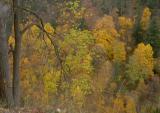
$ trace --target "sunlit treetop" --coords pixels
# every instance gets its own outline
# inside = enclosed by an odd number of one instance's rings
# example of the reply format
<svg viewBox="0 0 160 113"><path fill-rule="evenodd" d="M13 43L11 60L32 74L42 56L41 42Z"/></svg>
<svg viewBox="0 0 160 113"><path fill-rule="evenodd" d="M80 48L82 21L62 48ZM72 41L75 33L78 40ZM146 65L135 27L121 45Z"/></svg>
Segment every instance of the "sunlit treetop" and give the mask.
<svg viewBox="0 0 160 113"><path fill-rule="evenodd" d="M64 0L66 1L62 3L64 4L61 4L59 12L59 15L56 21L57 21L57 25L58 25L56 29L56 32L58 32L62 34L70 31L69 30L69 29L78 27L75 25L79 24L79 20L83 18L85 9L81 6L80 0L74 0L68 1Z"/></svg>
<svg viewBox="0 0 160 113"><path fill-rule="evenodd" d="M141 19L141 23L140 21L142 29L145 31L148 29L150 22L151 16L151 12L149 8L147 6L145 9L144 7L143 13Z"/></svg>
<svg viewBox="0 0 160 113"><path fill-rule="evenodd" d="M137 113L136 110L136 104L134 100L131 96L124 95L120 95L118 94L116 98L113 98L113 105L107 109L107 113Z"/></svg>
<svg viewBox="0 0 160 113"><path fill-rule="evenodd" d="M130 57L128 66L127 75L131 81L129 82L133 82L138 81L142 79L142 80L150 78L153 76L153 69L154 65L153 58L153 53L152 46L148 44L149 45L146 45L142 43L141 42L135 50L132 56Z"/></svg>
<svg viewBox="0 0 160 113"><path fill-rule="evenodd" d="M86 75L89 76L92 70L92 64L91 66L92 57L91 57L89 48L94 44L94 39L91 33L92 32L86 31L88 30L82 31L72 29L65 37L63 41L60 42L60 47L61 51L62 59L65 60L65 65L68 65L72 74L70 75L78 76L78 75L82 76Z"/></svg>
<svg viewBox="0 0 160 113"><path fill-rule="evenodd" d="M126 60L126 56L125 43L121 42L117 40L115 40L113 44L113 58L114 62L121 63L125 61Z"/></svg>
<svg viewBox="0 0 160 113"><path fill-rule="evenodd" d="M115 25L113 19L113 18L114 17L110 16L105 15L105 16L97 20L96 24L95 25L95 29L96 31L100 30L104 30L110 35L114 37L117 37L118 35L117 30L116 32Z"/></svg>
<svg viewBox="0 0 160 113"><path fill-rule="evenodd" d="M102 48L103 48L106 53L108 58L111 59L113 59L113 44L114 40L116 40L119 36L119 35L116 29L115 30L115 25L112 17L110 16L105 15L105 16L101 18L98 20L97 21L95 25L95 27L93 31L93 34L96 39L96 44Z"/></svg>
<svg viewBox="0 0 160 113"><path fill-rule="evenodd" d="M134 23L133 22L131 19L123 16L122 16L120 17L119 18L119 23L121 28L125 29L129 29L133 28Z"/></svg>

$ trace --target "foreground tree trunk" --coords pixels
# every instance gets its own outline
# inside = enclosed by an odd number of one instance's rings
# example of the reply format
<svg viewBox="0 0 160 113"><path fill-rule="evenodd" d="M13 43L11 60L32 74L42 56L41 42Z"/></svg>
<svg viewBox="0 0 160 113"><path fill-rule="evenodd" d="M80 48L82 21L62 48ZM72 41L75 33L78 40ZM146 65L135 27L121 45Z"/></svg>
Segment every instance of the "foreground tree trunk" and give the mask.
<svg viewBox="0 0 160 113"><path fill-rule="evenodd" d="M21 54L20 56L21 50L21 35L19 27L19 12L18 8L19 4L19 0L13 0L14 17L14 26L15 42L15 47L13 57L13 94L15 107L16 105L17 107L20 106L20 58Z"/></svg>
<svg viewBox="0 0 160 113"><path fill-rule="evenodd" d="M6 101L8 105L8 106L12 106L13 104L12 88L12 84L10 74L9 60L8 51L9 51L8 44L8 39L9 33L8 35L8 30L11 29L11 26L7 24L10 23L9 17L10 15L9 7L6 5L0 2L0 86L1 100Z"/></svg>

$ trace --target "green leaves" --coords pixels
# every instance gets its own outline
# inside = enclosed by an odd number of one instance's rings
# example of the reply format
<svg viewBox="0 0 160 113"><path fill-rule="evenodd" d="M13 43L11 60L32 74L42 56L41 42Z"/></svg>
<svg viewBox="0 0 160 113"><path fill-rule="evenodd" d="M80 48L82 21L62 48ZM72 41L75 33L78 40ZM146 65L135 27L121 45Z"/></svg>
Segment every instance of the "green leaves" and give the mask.
<svg viewBox="0 0 160 113"><path fill-rule="evenodd" d="M91 73L92 69L91 62L92 62L92 58L90 54L91 54L89 49L90 47L94 42L94 40L90 32L88 31L82 31L74 30L72 29L69 34L66 35L64 41L60 42L61 48L62 52L63 50L63 55L61 55L65 57L62 58L65 60L64 64L65 66L69 66L71 74L75 76L75 75L77 76L82 74L83 75L87 75ZM65 56L64 55L65 53Z"/></svg>
<svg viewBox="0 0 160 113"><path fill-rule="evenodd" d="M69 1L67 4L67 5L71 11L75 12L79 7L80 3L80 1L79 0L75 0L73 1Z"/></svg>
<svg viewBox="0 0 160 113"><path fill-rule="evenodd" d="M85 99L85 96L91 93L91 77L93 68L92 65L92 60L90 48L94 43L94 39L90 32L86 30L84 31L82 31L71 29L69 33L65 36L64 40L59 43L61 44L59 44L62 51L61 56L63 56L64 63L65 68L69 68L68 72L70 76L69 78L71 79L70 87L71 95L76 103L82 105Z"/></svg>
<svg viewBox="0 0 160 113"><path fill-rule="evenodd" d="M45 74L43 79L44 81L45 92L48 94L50 93L53 94L57 93L58 82L60 81L61 75L60 77L60 72L58 71L59 72L53 71L51 72L49 72Z"/></svg>
<svg viewBox="0 0 160 113"><path fill-rule="evenodd" d="M86 96L92 93L92 86L91 82L88 78L82 77L78 78L80 79L74 79L71 87L71 94L73 98L76 103L82 106L84 104Z"/></svg>

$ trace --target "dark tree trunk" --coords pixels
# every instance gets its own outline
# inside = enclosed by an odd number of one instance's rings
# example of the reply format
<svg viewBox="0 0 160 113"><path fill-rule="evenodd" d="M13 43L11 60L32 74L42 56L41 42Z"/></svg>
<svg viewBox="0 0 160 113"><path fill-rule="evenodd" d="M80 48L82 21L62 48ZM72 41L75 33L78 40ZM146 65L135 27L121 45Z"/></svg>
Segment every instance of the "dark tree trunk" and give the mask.
<svg viewBox="0 0 160 113"><path fill-rule="evenodd" d="M9 59L8 52L9 51L8 44L8 39L9 33L8 35L8 30L11 29L11 26L7 24L10 23L9 18L10 20L9 16L11 16L10 14L9 7L0 2L0 92L1 100L5 100L7 102L8 106L12 106L13 104L12 87L12 83L10 75Z"/></svg>
<svg viewBox="0 0 160 113"><path fill-rule="evenodd" d="M19 0L13 0L14 16L14 25L15 41L15 47L13 57L13 94L15 107L16 105L17 107L20 106L20 58L21 54L20 56L21 50L21 36L19 26L19 12L18 8L19 4Z"/></svg>

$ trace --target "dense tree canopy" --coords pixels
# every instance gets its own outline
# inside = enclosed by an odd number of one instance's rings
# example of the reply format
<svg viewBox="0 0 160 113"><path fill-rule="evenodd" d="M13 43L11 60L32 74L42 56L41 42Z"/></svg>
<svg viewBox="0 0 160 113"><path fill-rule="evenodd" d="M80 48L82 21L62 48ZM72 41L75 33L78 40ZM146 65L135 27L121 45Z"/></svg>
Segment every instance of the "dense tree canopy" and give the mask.
<svg viewBox="0 0 160 113"><path fill-rule="evenodd" d="M160 113L160 26L160 0L0 0L0 106L5 113L13 112L45 113ZM10 108L8 112L4 110Z"/></svg>

